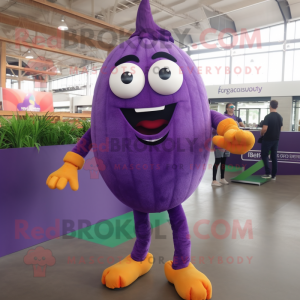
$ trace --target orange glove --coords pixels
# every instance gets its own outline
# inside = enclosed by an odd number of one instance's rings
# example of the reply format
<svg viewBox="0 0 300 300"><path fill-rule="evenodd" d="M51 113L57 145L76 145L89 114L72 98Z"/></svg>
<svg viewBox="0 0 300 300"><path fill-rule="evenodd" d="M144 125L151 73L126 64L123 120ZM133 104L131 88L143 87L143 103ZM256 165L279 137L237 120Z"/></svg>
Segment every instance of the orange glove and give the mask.
<svg viewBox="0 0 300 300"><path fill-rule="evenodd" d="M83 166L85 161L84 160L81 156L73 152L68 152L65 156L63 160L65 162L63 166L59 169L48 176L46 183L50 189L54 189L56 188L60 190L63 190L66 186L69 181L72 190L77 191L79 187L78 179L78 175L77 171L81 169Z"/></svg>
<svg viewBox="0 0 300 300"><path fill-rule="evenodd" d="M252 149L255 143L255 138L252 133L248 131L240 130L234 120L230 118L227 118L219 123L217 130L218 135L213 138L213 143L217 146L224 149L228 150L231 154L244 154L248 152L248 151Z"/></svg>

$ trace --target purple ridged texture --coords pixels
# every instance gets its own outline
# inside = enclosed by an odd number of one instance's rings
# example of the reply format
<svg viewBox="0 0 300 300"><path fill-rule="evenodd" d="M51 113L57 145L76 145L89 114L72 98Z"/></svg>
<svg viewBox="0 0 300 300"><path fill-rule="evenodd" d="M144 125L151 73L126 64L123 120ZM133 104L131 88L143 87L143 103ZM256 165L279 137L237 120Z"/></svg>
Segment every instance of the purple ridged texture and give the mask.
<svg viewBox="0 0 300 300"><path fill-rule="evenodd" d="M161 212L176 207L188 198L194 191L199 184L204 172L203 166L207 163L209 155L211 135L211 115L207 96L204 84L191 58L183 51L171 42L166 42L168 49L161 49L160 44L146 38L143 39L143 44L148 46L140 46L141 40L137 35L128 41L115 48L103 64L103 71L98 78L94 94L92 112L92 124L91 131L93 144L99 149L94 154L107 168L100 172L108 186L120 201L138 211L145 212ZM151 136L151 139L160 138L169 132L168 140L159 145L160 153L150 146L146 147L141 143L137 141L137 137L143 139L149 139L149 137L134 130L122 114L121 108L134 108L166 106L173 103L177 103L173 116L168 126L158 134ZM110 73L104 70L112 70L116 61L127 55L135 55L141 60L137 64L144 72L146 79L145 87L138 96L128 99L122 99L114 95L109 86ZM154 62L163 58L151 59L154 54L163 51L168 52L177 59L177 63L182 69L184 80L182 86L175 94L164 96L157 94L151 87L148 81L148 70ZM110 146L112 142L121 144L121 148L114 151L102 151L98 148L106 143L108 137ZM131 143L132 151L128 151L122 147L123 139L128 139ZM169 148L173 140L177 147L172 151L164 151L162 147ZM195 142L191 153L188 141ZM178 141L185 150L183 153L178 149ZM159 169L151 170L151 165L155 166L159 165ZM177 169L168 168L168 166L177 165ZM196 164L203 167L191 169ZM138 170L138 167L144 167L148 170ZM134 143L139 143L134 147Z"/></svg>

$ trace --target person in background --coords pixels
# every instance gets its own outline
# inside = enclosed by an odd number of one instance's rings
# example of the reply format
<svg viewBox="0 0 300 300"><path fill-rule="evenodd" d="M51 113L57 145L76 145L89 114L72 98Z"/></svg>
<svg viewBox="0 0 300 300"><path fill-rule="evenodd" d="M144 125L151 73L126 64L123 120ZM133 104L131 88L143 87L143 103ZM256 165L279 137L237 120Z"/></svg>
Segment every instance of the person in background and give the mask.
<svg viewBox="0 0 300 300"><path fill-rule="evenodd" d="M225 172L226 158L230 156L230 152L220 148L214 146L215 162L213 168L213 177L212 186L222 186L222 184L230 184L226 181L225 176ZM232 103L227 103L226 106L226 110L224 113L224 115L235 120L237 123L239 127L245 127L244 123L242 122L241 118L238 117L234 115L234 111L235 107ZM217 181L216 177L217 175L217 171L220 164L221 177L220 181ZM213 136L217 135L217 134L216 130L213 130Z"/></svg>
<svg viewBox="0 0 300 300"><path fill-rule="evenodd" d="M214 149L215 161L213 168L213 177L212 186L222 186L222 184L228 184L228 183L225 178L225 172L226 158L230 156L230 152L225 150L226 149L218 148L217 146L213 145ZM226 108L226 112L225 110L224 115L233 119L237 122L238 126L240 123L243 124L242 120L234 115L234 110L235 106L231 103L227 103ZM219 165L220 165L221 177L220 181L216 181L218 180L216 178ZM217 134L216 130L213 130L212 134L213 136L217 135Z"/></svg>
<svg viewBox="0 0 300 300"><path fill-rule="evenodd" d="M226 181L225 176L225 166L227 157L229 157L230 156L230 152L224 149L220 148L216 147L218 146L213 145L214 149L215 161L213 168L213 177L212 186L222 186L222 184L230 184ZM221 177L220 181L217 181L216 177L217 175L217 171L220 164ZM213 128L213 136L217 135L216 129L215 131Z"/></svg>
<svg viewBox="0 0 300 300"><path fill-rule="evenodd" d="M261 147L261 153L262 159L264 163L265 169L265 174L261 177L266 179L271 178L272 180L276 180L277 168L277 153L280 135L281 129L283 125L283 119L281 115L277 113L278 101L272 100L270 103L270 114L267 115L264 120L263 125L261 132L261 136L263 136ZM268 157L269 155L269 151L271 151L272 169L272 176L269 167L269 161Z"/></svg>
<svg viewBox="0 0 300 300"><path fill-rule="evenodd" d="M235 116L234 113L235 106L231 103L227 103L226 106L226 110L224 114L226 116L233 119L238 123L239 127L245 127L245 125L240 117Z"/></svg>

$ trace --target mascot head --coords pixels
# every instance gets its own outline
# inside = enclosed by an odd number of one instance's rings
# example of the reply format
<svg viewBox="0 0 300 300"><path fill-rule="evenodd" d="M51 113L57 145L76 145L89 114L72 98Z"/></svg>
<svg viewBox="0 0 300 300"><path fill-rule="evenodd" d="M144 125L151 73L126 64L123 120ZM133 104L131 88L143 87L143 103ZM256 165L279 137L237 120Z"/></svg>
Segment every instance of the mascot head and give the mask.
<svg viewBox="0 0 300 300"><path fill-rule="evenodd" d="M197 68L188 55L175 44L170 32L161 28L155 24L151 12L149 0L142 0L137 14L136 30L128 40L118 46L110 53L102 67L95 89L92 111L92 136L96 158L107 167L100 173L108 186L120 201L136 210L146 212L158 212L172 208L180 204L190 196L198 185L202 177L209 154L209 142L211 135L211 123L208 102L205 89Z"/></svg>

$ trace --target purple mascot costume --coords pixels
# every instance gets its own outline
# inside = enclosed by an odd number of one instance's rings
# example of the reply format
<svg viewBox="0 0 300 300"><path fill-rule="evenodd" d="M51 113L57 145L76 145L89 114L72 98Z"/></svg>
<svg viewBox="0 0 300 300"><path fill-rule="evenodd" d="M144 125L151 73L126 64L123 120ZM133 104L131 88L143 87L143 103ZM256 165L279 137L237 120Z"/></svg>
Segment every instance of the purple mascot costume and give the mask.
<svg viewBox="0 0 300 300"><path fill-rule="evenodd" d="M84 159L92 145L101 175L113 194L122 202L133 209L136 232L136 240L132 253L122 261L104 270L101 282L111 289L128 286L152 268L153 256L148 252L150 244L151 232L149 213L168 211L173 234L175 252L173 260L165 263L165 273L168 280L173 283L179 295L184 299L210 299L212 294L211 284L207 277L195 268L190 261L191 245L186 217L181 204L195 191L203 176L204 168L190 168L195 164L203 166L207 164L209 154L212 128L217 129L218 135L214 139L214 143L234 153L245 153L255 144L252 133L240 131L235 122L214 111L210 111L204 84L191 58L175 44L171 34L154 23L151 13L149 0L142 0L138 12L135 33L125 42L116 47L109 55L103 65L95 89L92 110L91 127L75 147L65 157L63 167L51 174L47 180L47 185L51 188L63 189L69 181L73 190L78 190L77 170L82 168ZM109 150L101 148L102 143L109 143ZM102 168L103 162L106 168Z"/></svg>

